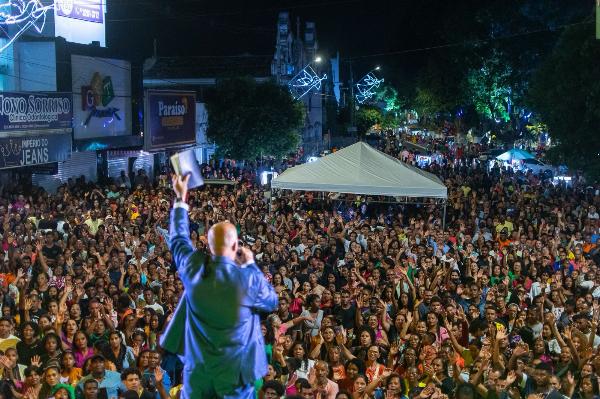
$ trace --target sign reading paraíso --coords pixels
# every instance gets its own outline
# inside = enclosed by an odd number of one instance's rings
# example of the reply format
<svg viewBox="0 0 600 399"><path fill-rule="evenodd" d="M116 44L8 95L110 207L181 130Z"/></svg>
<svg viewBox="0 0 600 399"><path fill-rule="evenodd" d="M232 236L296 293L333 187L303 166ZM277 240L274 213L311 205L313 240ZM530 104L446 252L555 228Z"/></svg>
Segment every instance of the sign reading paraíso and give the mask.
<svg viewBox="0 0 600 399"><path fill-rule="evenodd" d="M196 143L196 103L195 92L183 91L166 91L150 90L146 92L145 121L145 146L146 150L156 150Z"/></svg>

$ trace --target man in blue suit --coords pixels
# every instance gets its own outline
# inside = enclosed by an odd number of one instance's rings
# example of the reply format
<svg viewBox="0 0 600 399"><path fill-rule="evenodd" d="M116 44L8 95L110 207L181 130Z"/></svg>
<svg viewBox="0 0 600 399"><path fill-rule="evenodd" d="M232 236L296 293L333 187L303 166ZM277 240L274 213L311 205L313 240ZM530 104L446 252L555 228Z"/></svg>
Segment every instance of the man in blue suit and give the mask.
<svg viewBox="0 0 600 399"><path fill-rule="evenodd" d="M173 177L173 187L178 198L171 211L170 238L170 248L181 279L185 288L184 294L167 329L161 339L161 345L167 350L181 356L184 364L182 398L188 399L207 398L254 398L254 381L267 374L267 362L258 311L269 312L277 308L278 301L276 293L254 262L253 253L247 248L239 247L235 226L228 222L219 223L211 227L208 234L209 256L193 248L189 235L188 206L186 202L188 176L184 177Z"/></svg>

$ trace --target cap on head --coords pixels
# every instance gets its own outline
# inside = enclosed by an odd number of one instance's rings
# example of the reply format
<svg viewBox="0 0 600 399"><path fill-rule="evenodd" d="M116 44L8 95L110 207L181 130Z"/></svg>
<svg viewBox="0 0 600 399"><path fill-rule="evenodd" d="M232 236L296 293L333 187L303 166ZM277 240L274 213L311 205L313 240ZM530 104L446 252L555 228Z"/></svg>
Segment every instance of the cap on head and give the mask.
<svg viewBox="0 0 600 399"><path fill-rule="evenodd" d="M95 362L100 361L104 362L105 361L105 357L104 356L100 354L96 354L90 358L91 362Z"/></svg>

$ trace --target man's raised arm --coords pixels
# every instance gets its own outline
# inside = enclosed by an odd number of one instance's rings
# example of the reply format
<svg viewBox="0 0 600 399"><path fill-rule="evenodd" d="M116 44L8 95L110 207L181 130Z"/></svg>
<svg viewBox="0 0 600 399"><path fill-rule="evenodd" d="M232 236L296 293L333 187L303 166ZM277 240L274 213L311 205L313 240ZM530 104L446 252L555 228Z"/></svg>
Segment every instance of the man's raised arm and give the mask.
<svg viewBox="0 0 600 399"><path fill-rule="evenodd" d="M170 214L169 241L169 248L172 252L173 258L183 282L185 284L189 281L188 276L193 275L198 268L202 266L201 262L190 262L190 258L195 251L192 243L190 239L188 211L189 209L188 205L185 201L187 194L187 187L189 176L182 177L180 176L173 176L173 188L177 197Z"/></svg>

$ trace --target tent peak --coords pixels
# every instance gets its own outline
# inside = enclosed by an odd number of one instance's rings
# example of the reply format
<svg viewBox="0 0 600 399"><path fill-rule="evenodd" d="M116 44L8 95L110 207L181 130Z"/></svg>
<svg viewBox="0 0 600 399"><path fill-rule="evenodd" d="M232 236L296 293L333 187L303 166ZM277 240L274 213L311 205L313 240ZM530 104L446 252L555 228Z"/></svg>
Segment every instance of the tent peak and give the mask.
<svg viewBox="0 0 600 399"><path fill-rule="evenodd" d="M315 162L299 165L285 171L271 182L271 187L275 189L283 189L307 191L333 192L354 194L422 198L447 198L447 187L434 175L403 163L397 159L382 152L363 142L358 142L319 159Z"/></svg>

